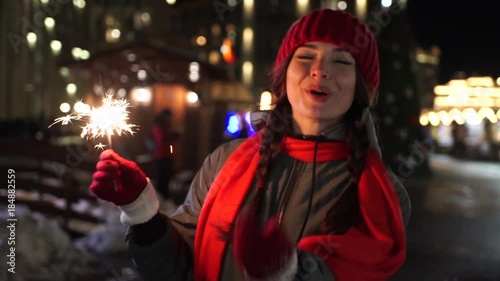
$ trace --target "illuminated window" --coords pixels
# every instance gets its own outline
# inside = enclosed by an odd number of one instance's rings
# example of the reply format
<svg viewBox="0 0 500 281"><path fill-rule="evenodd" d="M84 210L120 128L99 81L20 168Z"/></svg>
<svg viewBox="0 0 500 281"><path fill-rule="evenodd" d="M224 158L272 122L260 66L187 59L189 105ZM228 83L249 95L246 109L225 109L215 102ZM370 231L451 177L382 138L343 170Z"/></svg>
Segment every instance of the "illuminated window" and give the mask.
<svg viewBox="0 0 500 281"><path fill-rule="evenodd" d="M253 43L253 38L254 36L253 29L248 27L244 29L243 34L243 51L246 53L248 53L252 51Z"/></svg>
<svg viewBox="0 0 500 281"><path fill-rule="evenodd" d="M344 1L339 1L337 5L338 9L341 10L346 10L347 8L347 3Z"/></svg>
<svg viewBox="0 0 500 281"><path fill-rule="evenodd" d="M77 86L73 83L69 83L68 85L67 83L66 90L69 96L74 96L77 90Z"/></svg>
<svg viewBox="0 0 500 281"><path fill-rule="evenodd" d="M84 60L88 59L90 56L90 52L84 49L82 49L81 52L80 58Z"/></svg>
<svg viewBox="0 0 500 281"><path fill-rule="evenodd" d="M146 80L147 76L147 72L146 71L141 69L141 71L140 69L137 73L137 78L142 81Z"/></svg>
<svg viewBox="0 0 500 281"><path fill-rule="evenodd" d="M272 98L272 94L268 91L266 91L262 93L260 98L259 109L262 110L271 110Z"/></svg>
<svg viewBox="0 0 500 281"><path fill-rule="evenodd" d="M118 24L115 18L112 14L106 14L104 17L104 22L106 27L110 27L115 26Z"/></svg>
<svg viewBox="0 0 500 281"><path fill-rule="evenodd" d="M361 20L365 20L366 19L367 9L367 0L357 0L356 3L356 14Z"/></svg>
<svg viewBox="0 0 500 281"><path fill-rule="evenodd" d="M253 65L251 62L247 61L243 63L242 68L242 79L244 84L249 85L252 83L253 75Z"/></svg>
<svg viewBox="0 0 500 281"><path fill-rule="evenodd" d="M296 6L297 12L300 16L304 15L308 12L309 8L309 0L296 0Z"/></svg>
<svg viewBox="0 0 500 281"><path fill-rule="evenodd" d="M53 54L55 55L59 55L62 48L62 43L60 41L56 40L52 40L50 44L51 49Z"/></svg>
<svg viewBox="0 0 500 281"><path fill-rule="evenodd" d="M387 8L391 6L392 4L392 0L382 0L381 3L382 6Z"/></svg>
<svg viewBox="0 0 500 281"><path fill-rule="evenodd" d="M245 13L245 14L249 15L253 14L254 6L254 0L243 0L243 5Z"/></svg>
<svg viewBox="0 0 500 281"><path fill-rule="evenodd" d="M60 111L64 113L68 113L70 111L71 107L68 103L61 103L60 108L59 106Z"/></svg>
<svg viewBox="0 0 500 281"><path fill-rule="evenodd" d="M221 52L215 51L211 51L209 54L209 62L212 64L216 64L220 63L220 58L221 60L220 53Z"/></svg>
<svg viewBox="0 0 500 281"><path fill-rule="evenodd" d="M199 99L198 96L195 92L191 91L187 94L186 98L188 102L188 103L193 104L197 103Z"/></svg>
<svg viewBox="0 0 500 281"><path fill-rule="evenodd" d="M79 101L75 103L73 107L74 111L78 113L84 113L92 111L89 105L84 103L80 101Z"/></svg>
<svg viewBox="0 0 500 281"><path fill-rule="evenodd" d="M202 46L204 46L205 45L207 40L206 39L204 36L198 36L196 39L196 41L197 45Z"/></svg>
<svg viewBox="0 0 500 281"><path fill-rule="evenodd" d="M47 30L47 31L52 32L54 30L55 24L55 20L52 18L51 17L47 17L46 19L45 17L44 23Z"/></svg>
<svg viewBox="0 0 500 281"><path fill-rule="evenodd" d="M199 74L200 67L198 62L192 62L191 64L190 62L189 73L189 80L192 82L198 82L200 78L200 72Z"/></svg>
<svg viewBox="0 0 500 281"><path fill-rule="evenodd" d="M221 34L221 26L218 24L213 24L211 28L212 35L215 37L219 37Z"/></svg>
<svg viewBox="0 0 500 281"><path fill-rule="evenodd" d="M117 96L120 98L125 98L127 93L127 92L124 88L120 88L117 92Z"/></svg>
<svg viewBox="0 0 500 281"><path fill-rule="evenodd" d="M73 4L76 8L80 9L80 10L85 8L86 4L85 0L73 0Z"/></svg>
<svg viewBox="0 0 500 281"><path fill-rule="evenodd" d="M131 92L131 96L132 102L133 102L140 105L150 105L150 104L152 100L152 92L150 88L133 88Z"/></svg>
<svg viewBox="0 0 500 281"><path fill-rule="evenodd" d="M29 47L33 49L35 47L37 40L37 35L35 33L31 32L30 32L29 33L28 32L26 36L28 43Z"/></svg>
<svg viewBox="0 0 500 281"><path fill-rule="evenodd" d="M121 36L121 31L118 29L114 28L110 28L106 30L106 41L109 43L114 43L118 42Z"/></svg>
<svg viewBox="0 0 500 281"><path fill-rule="evenodd" d="M134 15L134 28L139 30L143 28L148 27L151 23L151 15L147 12L136 12Z"/></svg>

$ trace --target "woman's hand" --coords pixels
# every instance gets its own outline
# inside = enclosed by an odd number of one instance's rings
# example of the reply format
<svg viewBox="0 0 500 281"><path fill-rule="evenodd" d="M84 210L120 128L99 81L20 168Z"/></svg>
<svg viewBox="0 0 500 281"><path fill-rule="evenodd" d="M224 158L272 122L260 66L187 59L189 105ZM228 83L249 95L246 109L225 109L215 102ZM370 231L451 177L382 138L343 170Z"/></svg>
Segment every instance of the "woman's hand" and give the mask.
<svg viewBox="0 0 500 281"><path fill-rule="evenodd" d="M297 250L287 237L282 225L279 225L277 217L272 217L261 227L254 212L248 212L243 214L237 219L234 232L233 247L233 254L236 262L243 270L247 280L264 280L268 281L275 280L292 280L297 271Z"/></svg>
<svg viewBox="0 0 500 281"><path fill-rule="evenodd" d="M159 202L154 189L145 175L135 162L123 158L113 150L109 149L102 152L99 161L96 166L97 169L93 176L93 181L88 189L97 197L103 200L111 202L118 206L122 210L121 219L122 223L129 225L143 223L149 220L158 212L159 206Z"/></svg>
<svg viewBox="0 0 500 281"><path fill-rule="evenodd" d="M96 166L97 169L93 176L93 181L90 187L91 192L95 194L100 199L111 202L118 206L129 204L136 200L146 187L147 183L147 179L142 170L138 167L136 163L125 159L111 149L101 152L100 159Z"/></svg>

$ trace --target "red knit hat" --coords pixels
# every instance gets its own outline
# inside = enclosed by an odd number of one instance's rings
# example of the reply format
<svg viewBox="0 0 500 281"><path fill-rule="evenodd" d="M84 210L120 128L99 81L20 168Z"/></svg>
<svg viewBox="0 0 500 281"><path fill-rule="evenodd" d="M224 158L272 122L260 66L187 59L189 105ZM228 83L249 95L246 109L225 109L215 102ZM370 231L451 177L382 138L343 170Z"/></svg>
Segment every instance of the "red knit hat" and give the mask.
<svg viewBox="0 0 500 281"><path fill-rule="evenodd" d="M376 41L374 36L367 26L358 19L349 13L341 11L328 9L320 9L311 12L294 23L287 33L278 52L274 68L278 68L280 64L300 46L306 43L315 41L331 43L345 49L352 55L360 69L370 89L370 94L372 98L375 96L380 80L378 51Z"/></svg>

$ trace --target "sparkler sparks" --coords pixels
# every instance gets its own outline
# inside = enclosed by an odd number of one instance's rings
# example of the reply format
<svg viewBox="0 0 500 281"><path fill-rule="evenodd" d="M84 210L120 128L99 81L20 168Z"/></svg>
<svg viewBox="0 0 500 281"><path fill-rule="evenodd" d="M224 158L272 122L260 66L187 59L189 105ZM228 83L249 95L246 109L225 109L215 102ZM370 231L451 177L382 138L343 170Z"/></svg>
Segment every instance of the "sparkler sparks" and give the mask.
<svg viewBox="0 0 500 281"><path fill-rule="evenodd" d="M89 118L90 119L86 126L82 128L81 138L91 136L89 137L107 136L109 137L115 134L121 135L123 132L133 134L132 128L137 125L131 124L127 124L127 120L129 119L127 109L130 104L123 99L117 100L112 98L112 95L106 95L102 102L102 106L98 108L92 108L90 112L81 114L81 115Z"/></svg>
<svg viewBox="0 0 500 281"><path fill-rule="evenodd" d="M98 144L93 147L98 149L105 150L103 149L107 146L101 143L98 143Z"/></svg>
<svg viewBox="0 0 500 281"><path fill-rule="evenodd" d="M54 120L55 122L48 126L49 128L55 124L61 122L62 125L66 125L72 122L70 121L73 120L79 120L79 117L74 115L68 114L68 115L61 117L57 118Z"/></svg>
<svg viewBox="0 0 500 281"><path fill-rule="evenodd" d="M129 119L129 113L127 110L129 103L123 99L113 99L113 95L107 94L102 101L102 106L97 108L93 108L89 111L66 115L62 117L56 118L49 128L57 123L61 123L61 125L68 125L73 120L85 122L85 126L82 127L81 137L93 138L107 136L109 144L111 148L111 136L116 134L120 136L125 133L134 134L133 130L137 125L126 123ZM104 149L105 145L99 143L94 147L100 149Z"/></svg>

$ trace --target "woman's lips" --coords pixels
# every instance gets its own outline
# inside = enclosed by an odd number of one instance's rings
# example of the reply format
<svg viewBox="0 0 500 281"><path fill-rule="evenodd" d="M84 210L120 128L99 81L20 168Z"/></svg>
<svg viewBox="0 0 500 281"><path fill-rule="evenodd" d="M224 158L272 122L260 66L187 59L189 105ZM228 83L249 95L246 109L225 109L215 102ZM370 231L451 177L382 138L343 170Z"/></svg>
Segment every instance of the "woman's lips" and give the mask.
<svg viewBox="0 0 500 281"><path fill-rule="evenodd" d="M323 103L327 101L332 95L328 90L319 88L317 89L311 89L305 90L306 93L308 97L312 99L314 101L319 103ZM313 92L320 92L323 94L316 94Z"/></svg>

